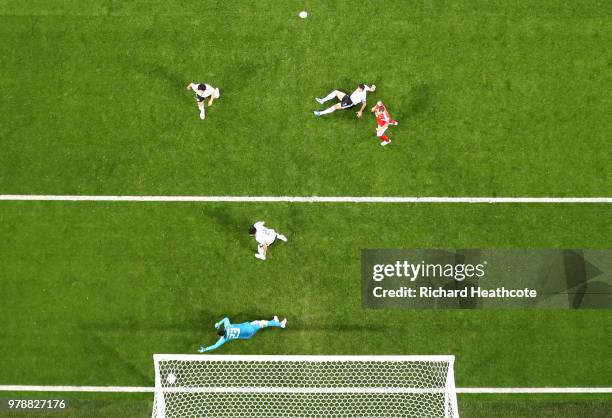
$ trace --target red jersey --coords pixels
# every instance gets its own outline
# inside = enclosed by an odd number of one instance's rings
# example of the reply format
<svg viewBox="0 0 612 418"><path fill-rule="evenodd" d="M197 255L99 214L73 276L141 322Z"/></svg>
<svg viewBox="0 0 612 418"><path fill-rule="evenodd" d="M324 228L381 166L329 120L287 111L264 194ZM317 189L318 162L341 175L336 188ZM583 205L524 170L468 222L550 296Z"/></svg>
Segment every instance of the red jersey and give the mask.
<svg viewBox="0 0 612 418"><path fill-rule="evenodd" d="M377 122L378 126L383 126L388 123L392 123L393 121L390 116L387 110L386 109L383 111L378 113L377 118Z"/></svg>

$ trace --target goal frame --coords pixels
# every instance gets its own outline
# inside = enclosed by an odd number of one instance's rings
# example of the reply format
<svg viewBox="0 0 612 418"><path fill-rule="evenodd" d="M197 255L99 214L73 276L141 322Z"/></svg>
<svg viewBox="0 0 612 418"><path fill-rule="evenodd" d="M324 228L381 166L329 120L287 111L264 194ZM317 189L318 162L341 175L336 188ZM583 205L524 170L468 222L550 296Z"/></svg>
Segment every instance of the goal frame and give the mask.
<svg viewBox="0 0 612 418"><path fill-rule="evenodd" d="M455 355L242 355L154 354L155 387L154 392L154 404L152 414L153 418L160 417L156 413L156 408L165 411L164 393L180 392L185 393L306 393L403 393L407 394L426 393L445 393L445 406L444 417L459 418L454 373ZM213 362L323 362L366 362L370 363L381 362L448 362L445 387L428 389L414 388L324 388L301 388L277 387L272 388L251 386L245 387L193 387L189 388L171 387L163 387L160 371L160 361L174 361Z"/></svg>

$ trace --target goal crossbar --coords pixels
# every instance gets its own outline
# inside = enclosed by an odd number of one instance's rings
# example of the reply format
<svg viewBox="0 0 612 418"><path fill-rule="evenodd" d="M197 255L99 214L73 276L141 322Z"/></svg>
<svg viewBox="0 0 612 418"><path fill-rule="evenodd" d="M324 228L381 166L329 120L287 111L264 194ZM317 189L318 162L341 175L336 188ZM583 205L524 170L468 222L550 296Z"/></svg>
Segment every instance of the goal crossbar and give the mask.
<svg viewBox="0 0 612 418"><path fill-rule="evenodd" d="M358 387L354 388L322 387L302 388L276 387L259 387L249 386L247 387L211 387L179 388L166 388L163 392L170 393L225 393L229 394L233 393L237 394L242 393L261 393L280 394L284 393L289 394L301 394L333 393L340 394L344 393L349 394L419 394L442 393L446 392L444 388L432 388L428 389L392 387L388 388L362 388Z"/></svg>
<svg viewBox="0 0 612 418"><path fill-rule="evenodd" d="M439 361L446 361L454 364L454 355L350 355L213 355L169 354L154 354L154 361L173 360L199 361L214 362L236 362L243 361L252 362L267 361L280 362L284 361L301 362L320 362L325 361L332 362L353 362L357 361L372 362L416 362Z"/></svg>

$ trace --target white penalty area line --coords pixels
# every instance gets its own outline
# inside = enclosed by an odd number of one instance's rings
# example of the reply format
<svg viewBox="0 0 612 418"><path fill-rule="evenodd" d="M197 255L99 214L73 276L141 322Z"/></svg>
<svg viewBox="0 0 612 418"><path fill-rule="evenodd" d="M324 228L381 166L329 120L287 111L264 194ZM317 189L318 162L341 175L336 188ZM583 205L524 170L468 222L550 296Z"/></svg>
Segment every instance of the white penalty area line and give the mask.
<svg viewBox="0 0 612 418"><path fill-rule="evenodd" d="M486 388L473 387L469 388L456 388L457 394L612 394L612 387L565 387L519 388L515 387L499 388ZM25 385L0 385L0 391L9 392L96 392L100 393L107 392L130 393L154 393L155 387L116 386L47 386ZM215 388L215 392L233 391L238 388ZM253 388L239 388L242 391L251 392ZM276 388L266 388L266 391L273 393ZM317 388L320 392L326 392L320 388ZM289 388L277 388L280 390Z"/></svg>
<svg viewBox="0 0 612 418"><path fill-rule="evenodd" d="M460 394L598 394L612 394L612 387L595 387L591 388L587 387L554 387L532 388L520 388L510 387L508 388L457 388L456 391Z"/></svg>
<svg viewBox="0 0 612 418"><path fill-rule="evenodd" d="M568 203L580 204L591 203L612 203L612 197L381 197L343 196L174 196L96 195L0 195L0 201L50 201L73 202L83 201L100 202L217 202L226 203L239 202L266 203L401 203L535 203L555 204Z"/></svg>
<svg viewBox="0 0 612 418"><path fill-rule="evenodd" d="M143 392L147 393L156 391L154 387L117 386L52 386L30 385L0 385L0 391L7 392L95 392L99 393L106 392L133 393L139 393Z"/></svg>

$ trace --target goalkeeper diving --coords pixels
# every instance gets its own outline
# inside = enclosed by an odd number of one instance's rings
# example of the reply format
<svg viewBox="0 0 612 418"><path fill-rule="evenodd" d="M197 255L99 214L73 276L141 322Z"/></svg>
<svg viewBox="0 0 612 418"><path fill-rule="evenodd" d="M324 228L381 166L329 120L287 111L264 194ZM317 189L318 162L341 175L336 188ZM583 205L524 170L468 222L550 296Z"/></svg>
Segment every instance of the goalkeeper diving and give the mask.
<svg viewBox="0 0 612 418"><path fill-rule="evenodd" d="M237 324L231 324L229 318L225 317L214 325L220 338L215 344L208 347L200 347L199 352L202 353L208 352L218 348L230 340L239 339L249 339L255 335L260 329L271 327L285 328L287 322L286 318L279 322L279 317L275 316L272 320L259 320Z"/></svg>

